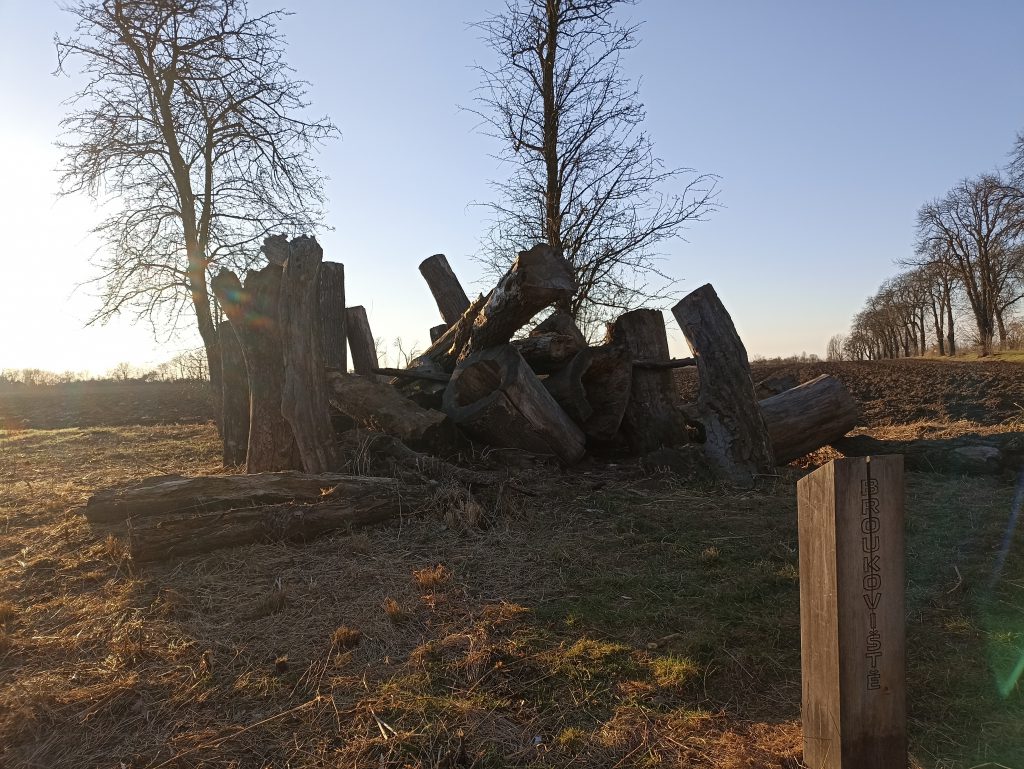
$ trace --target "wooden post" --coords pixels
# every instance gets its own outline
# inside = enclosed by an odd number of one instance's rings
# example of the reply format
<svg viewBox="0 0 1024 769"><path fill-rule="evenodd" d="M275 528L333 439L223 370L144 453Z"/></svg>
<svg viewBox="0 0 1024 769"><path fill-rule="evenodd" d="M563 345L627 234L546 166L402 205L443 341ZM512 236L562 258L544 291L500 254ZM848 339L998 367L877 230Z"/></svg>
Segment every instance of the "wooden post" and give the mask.
<svg viewBox="0 0 1024 769"><path fill-rule="evenodd" d="M222 418L223 462L225 467L245 464L249 431L249 421L250 403L248 379L244 356L236 334L229 321L225 320L218 323L218 336L220 344L222 367Z"/></svg>
<svg viewBox="0 0 1024 769"><path fill-rule="evenodd" d="M344 265L336 262L323 262L320 267L319 282L319 304L320 330L322 342L324 365L342 372L347 372L347 349Z"/></svg>
<svg viewBox="0 0 1024 769"><path fill-rule="evenodd" d="M353 372L360 374L371 375L379 366L375 340L369 325L365 308L361 306L347 307L346 314L346 331L351 352Z"/></svg>
<svg viewBox="0 0 1024 769"><path fill-rule="evenodd" d="M903 461L901 456L837 459L798 481L799 556L804 760L809 769L905 769L907 761L905 682L904 551Z"/></svg>
<svg viewBox="0 0 1024 769"><path fill-rule="evenodd" d="M419 269L427 283L434 297L445 324L450 325L456 322L469 306L470 302L457 277L451 268L444 254L435 254L425 260L419 265Z"/></svg>

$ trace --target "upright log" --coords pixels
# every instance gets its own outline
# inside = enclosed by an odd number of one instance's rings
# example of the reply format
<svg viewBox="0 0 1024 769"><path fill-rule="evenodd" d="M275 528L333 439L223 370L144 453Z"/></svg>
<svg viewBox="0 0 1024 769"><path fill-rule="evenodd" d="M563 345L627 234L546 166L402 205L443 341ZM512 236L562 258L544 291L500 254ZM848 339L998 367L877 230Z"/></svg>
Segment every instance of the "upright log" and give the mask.
<svg viewBox="0 0 1024 769"><path fill-rule="evenodd" d="M329 412L320 329L320 288L319 275L323 252L315 238L303 236L293 239L289 245L289 257L282 274L279 304L284 370L281 410L291 426L305 471L312 474L328 472L337 468L338 458Z"/></svg>
<svg viewBox="0 0 1024 769"><path fill-rule="evenodd" d="M673 313L682 329L697 364L699 380L698 403L706 435L705 452L721 478L737 484L750 485L757 474L770 472L774 464L770 439L755 396L746 350L736 331L730 316L710 284L706 284L682 299L673 309Z"/></svg>
<svg viewBox="0 0 1024 769"><path fill-rule="evenodd" d="M218 323L218 336L220 344L222 371L222 420L223 462L226 467L245 464L248 444L250 403L248 379L244 355L236 334L230 322L226 320Z"/></svg>
<svg viewBox="0 0 1024 769"><path fill-rule="evenodd" d="M259 271L248 271L243 286L236 275L228 269L221 270L211 284L217 299L234 328L245 357L250 393L250 411L246 471L252 473L299 469L301 464L291 426L281 413L284 369L278 313L282 269L272 263Z"/></svg>
<svg viewBox="0 0 1024 769"><path fill-rule="evenodd" d="M475 319L469 338L459 354L459 360L464 360L475 353L507 343L516 332L541 310L555 302L570 299L576 288L571 266L563 257L547 244L538 244L529 250L521 252L507 273L502 277Z"/></svg>
<svg viewBox="0 0 1024 769"><path fill-rule="evenodd" d="M369 375L379 367L376 345L368 320L364 306L347 307L346 314L346 332L352 356L352 368L355 373Z"/></svg>
<svg viewBox="0 0 1024 769"><path fill-rule="evenodd" d="M645 454L662 447L688 443L685 420L678 406L678 399L671 371L631 367L632 379L630 392L621 424L622 433L634 453ZM631 360L669 360L668 343L663 314L660 310L638 309L624 314L608 327L607 343L625 348Z"/></svg>
<svg viewBox="0 0 1024 769"><path fill-rule="evenodd" d="M504 345L485 350L461 363L454 373L444 393L444 411L470 436L494 447L519 449L538 454L552 454L568 464L578 461L585 453L585 436L547 391L513 346Z"/></svg>
<svg viewBox="0 0 1024 769"><path fill-rule="evenodd" d="M856 425L859 414L856 403L840 380L828 375L822 375L801 385L791 388L758 403L770 440L775 463L781 466L810 452L840 439Z"/></svg>
<svg viewBox="0 0 1024 769"><path fill-rule="evenodd" d="M343 372L347 371L347 342L344 265L336 262L324 262L320 265L319 278L319 323L323 354L324 366Z"/></svg>
<svg viewBox="0 0 1024 769"><path fill-rule="evenodd" d="M583 426L588 439L599 444L608 444L614 440L619 431L631 397L633 382L632 354L625 346L609 344L588 349L590 363L581 376L581 383L587 395L587 400L593 411Z"/></svg>
<svg viewBox="0 0 1024 769"><path fill-rule="evenodd" d="M582 379L592 364L593 356L589 350L582 350L574 356L572 360L555 373L543 380L543 384L556 401L576 424L582 427L594 415L594 410L589 401L587 392Z"/></svg>
<svg viewBox="0 0 1024 769"><path fill-rule="evenodd" d="M442 317L447 325L455 323L463 314L469 306L470 302L457 277L451 268L444 254L435 254L422 262L419 266L419 270L426 281L436 302Z"/></svg>
<svg viewBox="0 0 1024 769"><path fill-rule="evenodd" d="M905 665L903 464L900 456L835 460L797 482L798 506L801 645L804 761L810 769L905 769L907 765Z"/></svg>

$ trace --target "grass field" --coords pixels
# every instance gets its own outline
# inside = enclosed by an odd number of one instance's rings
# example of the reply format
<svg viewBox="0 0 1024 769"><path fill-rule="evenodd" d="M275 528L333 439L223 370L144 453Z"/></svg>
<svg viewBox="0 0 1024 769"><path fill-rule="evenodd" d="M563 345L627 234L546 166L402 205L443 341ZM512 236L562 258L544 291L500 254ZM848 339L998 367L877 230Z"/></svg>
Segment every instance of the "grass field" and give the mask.
<svg viewBox="0 0 1024 769"><path fill-rule="evenodd" d="M482 526L468 526L455 514L412 520L384 529L321 539L305 546L257 545L145 568L133 567L120 542L89 526L75 511L96 488L156 474L219 472L217 433L207 424L7 431L0 437L0 763L4 767L563 767L796 767L800 766L798 581L793 469L750 493L682 487L670 477L602 473L538 476L533 496L518 496L485 510ZM908 645L911 748L917 765L927 767L1024 766L1024 698L1019 680L1024 654L1024 566L1020 533L1004 542L1016 491L1010 481L910 474L907 486Z"/></svg>

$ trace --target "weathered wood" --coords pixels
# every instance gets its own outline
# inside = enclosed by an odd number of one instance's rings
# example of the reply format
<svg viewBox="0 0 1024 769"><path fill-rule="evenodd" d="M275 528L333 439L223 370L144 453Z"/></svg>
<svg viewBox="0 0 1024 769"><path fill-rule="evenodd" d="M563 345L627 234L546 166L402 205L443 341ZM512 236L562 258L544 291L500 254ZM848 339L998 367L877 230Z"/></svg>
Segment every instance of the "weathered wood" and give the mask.
<svg viewBox="0 0 1024 769"><path fill-rule="evenodd" d="M556 401L576 424L583 427L595 412L588 399L588 394L583 383L583 377L589 369L594 355L586 349L577 353L569 363L563 366L560 370L543 380L544 386Z"/></svg>
<svg viewBox="0 0 1024 769"><path fill-rule="evenodd" d="M593 413L585 422L584 427L588 440L603 444L613 441L618 433L631 396L633 379L632 353L623 345L609 345L588 348L590 363L582 375L581 381Z"/></svg>
<svg viewBox="0 0 1024 769"><path fill-rule="evenodd" d="M828 375L822 375L804 384L790 389L758 403L770 439L775 463L782 465L841 438L856 425L859 413L856 403L840 380Z"/></svg>
<svg viewBox="0 0 1024 769"><path fill-rule="evenodd" d="M755 395L759 401L772 397L800 385L797 377L791 374L769 376L755 384Z"/></svg>
<svg viewBox="0 0 1024 769"><path fill-rule="evenodd" d="M292 240L289 245L289 257L282 274L279 302L279 311L284 369L281 410L292 429L302 462L302 468L308 473L325 473L337 468L338 456L330 416L326 383L324 379L324 361L320 331L320 290L319 274L323 253L315 238L303 236Z"/></svg>
<svg viewBox="0 0 1024 769"><path fill-rule="evenodd" d="M587 346L587 339L579 328L574 319L569 313L561 310L556 310L530 331L530 336L544 335L550 333L555 333L571 337L576 340L577 344L580 349Z"/></svg>
<svg viewBox="0 0 1024 769"><path fill-rule="evenodd" d="M284 368L278 317L279 296L282 270L273 263L260 270L247 272L244 287L232 271L224 269L210 282L217 299L234 328L245 357L250 393L249 435L247 448L246 471L252 473L299 469L301 465L291 426L281 413Z"/></svg>
<svg viewBox="0 0 1024 769"><path fill-rule="evenodd" d="M879 440L866 435L848 436L833 442L832 446L848 457L873 456L897 454L903 455L906 469L919 472L933 472L966 475L999 475L1005 473L1017 473L1024 464L1024 432L1009 432L985 436L970 434L947 439L891 440Z"/></svg>
<svg viewBox="0 0 1024 769"><path fill-rule="evenodd" d="M287 262L289 254L289 243L287 235L281 234L265 237L261 251L267 259L269 263L278 267L283 268Z"/></svg>
<svg viewBox="0 0 1024 769"><path fill-rule="evenodd" d="M512 343L535 372L545 374L549 374L559 370L577 355L586 345L572 336L554 332L530 335L526 338L514 340Z"/></svg>
<svg viewBox="0 0 1024 769"><path fill-rule="evenodd" d="M710 284L706 284L682 299L673 309L673 313L683 331L697 364L699 380L698 401L706 436L705 451L722 479L742 485L750 485L757 474L770 472L774 464L770 439L755 397L746 350L736 331L730 316Z"/></svg>
<svg viewBox="0 0 1024 769"><path fill-rule="evenodd" d="M324 261L320 266L319 293L320 331L322 343L324 366L344 372L348 368L347 348L345 289L344 264Z"/></svg>
<svg viewBox="0 0 1024 769"><path fill-rule="evenodd" d="M470 436L493 447L519 449L538 454L553 454L566 463L578 461L585 453L585 436L548 392L512 345L503 345L485 350L459 364L444 394L444 411Z"/></svg>
<svg viewBox="0 0 1024 769"><path fill-rule="evenodd" d="M446 384L451 379L451 374L431 372L427 370L403 369L399 369L387 367L374 369L372 373L398 379L409 379L440 383Z"/></svg>
<svg viewBox="0 0 1024 769"><path fill-rule="evenodd" d="M480 295L473 301L460 318L423 352L410 363L409 370L430 371L450 374L455 368L460 352L468 340L479 313L488 300L490 293L486 296Z"/></svg>
<svg viewBox="0 0 1024 769"><path fill-rule="evenodd" d="M379 364L375 339L370 328L366 312L364 306L354 306L346 309L346 332L351 353L353 372L359 374L372 374L373 370L378 368Z"/></svg>
<svg viewBox="0 0 1024 769"><path fill-rule="evenodd" d="M459 354L459 360L464 360L475 353L507 343L518 330L540 311L557 301L571 298L576 288L571 266L559 253L546 244L539 244L528 250L520 253L507 273L502 277L475 319L469 338Z"/></svg>
<svg viewBox="0 0 1024 769"><path fill-rule="evenodd" d="M457 322L469 306L470 302L457 277L451 268L444 254L435 254L422 262L419 266L419 270L426 281L435 300L445 324L449 325Z"/></svg>
<svg viewBox="0 0 1024 769"><path fill-rule="evenodd" d="M223 462L225 466L244 465L246 461L249 427L249 388L245 360L240 343L230 322L226 320L218 323L218 336L220 344L222 376L222 418Z"/></svg>
<svg viewBox="0 0 1024 769"><path fill-rule="evenodd" d="M423 408L404 396L395 388L372 377L328 371L327 382L331 392L330 401L334 407L367 430L383 432L398 438L410 447L442 454L456 450L460 443L458 430L444 413Z"/></svg>
<svg viewBox="0 0 1024 769"><path fill-rule="evenodd" d="M683 416L678 407L678 396L671 372L667 370L632 368L632 383L621 425L623 435L634 453L645 454L663 446L685 444L688 440ZM638 309L624 314L608 326L607 342L624 348L631 360L669 360L668 343L663 314L660 310Z"/></svg>
<svg viewBox="0 0 1024 769"><path fill-rule="evenodd" d="M449 324L440 324L430 328L429 333L430 339L432 344L442 337L449 327Z"/></svg>
<svg viewBox="0 0 1024 769"><path fill-rule="evenodd" d="M633 366L638 369L671 370L696 366L696 359L692 358L684 358L680 359L656 360L637 360L633 361Z"/></svg>
<svg viewBox="0 0 1024 769"><path fill-rule="evenodd" d="M428 495L424 486L406 484L395 479L346 476L323 488L325 492L316 503L295 503L231 509L218 512L156 520L150 519L136 523L128 530L129 552L136 562L150 562L190 556L228 547L268 542L303 542L339 529L356 529L413 514L423 507Z"/></svg>
<svg viewBox="0 0 1024 769"><path fill-rule="evenodd" d="M323 491L345 480L347 476L339 474L312 475L298 472L274 472L243 475L221 475L192 477L170 476L157 476L127 487L102 490L91 496L82 512L89 521L103 523L194 512L211 512L235 508L292 502L307 502L319 499Z"/></svg>
<svg viewBox="0 0 1024 769"><path fill-rule="evenodd" d="M906 769L907 763L905 680L904 555L903 466L900 456L836 460L798 481L799 559L804 762L812 769Z"/></svg>

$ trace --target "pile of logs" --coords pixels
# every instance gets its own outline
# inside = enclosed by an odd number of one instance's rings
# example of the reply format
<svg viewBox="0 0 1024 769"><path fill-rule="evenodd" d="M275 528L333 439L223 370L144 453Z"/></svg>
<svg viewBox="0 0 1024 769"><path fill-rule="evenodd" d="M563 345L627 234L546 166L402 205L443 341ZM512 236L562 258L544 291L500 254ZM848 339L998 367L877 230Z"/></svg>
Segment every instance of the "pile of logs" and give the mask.
<svg viewBox="0 0 1024 769"><path fill-rule="evenodd" d="M224 269L213 280L213 290L228 320L221 325L224 464L244 467L248 475L299 471L315 489L330 488L330 499L313 501L294 494L287 502L304 510L300 527L279 496L263 502L278 512L249 513L243 524L219 531L220 541L266 535L276 527L285 533L360 516L337 512L346 494L380 511L396 509L397 499L416 499L411 490L336 474L354 466L344 447L352 431L379 433L412 454L453 460L471 446L484 446L494 455L548 457L568 467L589 455L645 457L669 449L700 444L696 453L715 477L748 487L756 477L843 436L856 422L857 407L839 381L826 375L759 401L751 376L746 351L723 304L709 284L683 298L672 310L692 351L692 358L671 359L663 313L649 308L627 312L608 325L604 341L591 345L566 311L576 289L570 264L544 243L522 252L490 292L470 301L443 254L430 257L419 266L436 301L443 323L431 329L432 344L404 369L381 368L365 309L345 306L344 266L324 261L322 250L314 238L275 236L263 244L268 264L241 279ZM672 369L696 365L700 381L697 403L681 403ZM189 498L182 481L170 479L145 488L144 497ZM225 515L207 505L187 544L196 549L195 530L214 542L208 527ZM136 532L136 555L159 551L153 540L150 523ZM205 500L235 499L230 488L200 495ZM117 508L124 518L139 517L125 497ZM238 479L235 491L244 495L253 482ZM550 308L556 308L535 326L528 325ZM177 505L178 514L196 514Z"/></svg>

